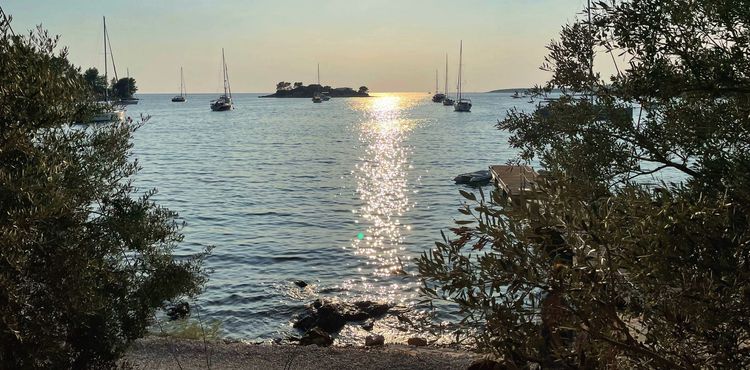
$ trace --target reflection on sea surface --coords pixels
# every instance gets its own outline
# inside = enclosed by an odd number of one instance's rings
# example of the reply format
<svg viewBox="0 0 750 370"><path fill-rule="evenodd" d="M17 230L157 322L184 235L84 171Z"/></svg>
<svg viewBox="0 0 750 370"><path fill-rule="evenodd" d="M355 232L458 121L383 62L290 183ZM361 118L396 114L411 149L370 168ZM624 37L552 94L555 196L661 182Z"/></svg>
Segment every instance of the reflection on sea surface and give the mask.
<svg viewBox="0 0 750 370"><path fill-rule="evenodd" d="M403 295L405 280L388 278L404 275L411 256L404 252L404 232L412 227L404 221L404 216L412 207L408 194L409 187L407 175L410 165L410 149L405 140L413 128L417 125L417 121L406 116L406 112L418 103L418 98L405 95L383 95L368 99L351 101L353 108L362 112L362 121L359 126L359 139L363 146L362 156L354 171L356 182L356 192L361 201L361 206L353 211L357 216L357 222L363 231L351 242L354 254L366 259L366 269L360 269L362 276L359 282L353 281L348 284L364 284L363 291L368 291L380 300L403 301L409 298Z"/></svg>

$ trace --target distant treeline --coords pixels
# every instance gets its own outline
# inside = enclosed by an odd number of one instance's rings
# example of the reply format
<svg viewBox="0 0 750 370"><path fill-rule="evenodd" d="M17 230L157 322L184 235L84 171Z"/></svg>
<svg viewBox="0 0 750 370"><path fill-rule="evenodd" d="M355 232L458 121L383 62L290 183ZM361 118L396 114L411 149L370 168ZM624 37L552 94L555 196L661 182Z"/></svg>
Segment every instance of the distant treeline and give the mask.
<svg viewBox="0 0 750 370"><path fill-rule="evenodd" d="M314 95L324 93L332 97L369 97L368 93L369 89L365 86L362 86L357 90L347 87L333 88L330 86L322 86L318 84L313 84L306 86L299 82L291 83L282 81L277 84L276 89L276 93L260 97L265 98L269 97L282 98L312 98Z"/></svg>

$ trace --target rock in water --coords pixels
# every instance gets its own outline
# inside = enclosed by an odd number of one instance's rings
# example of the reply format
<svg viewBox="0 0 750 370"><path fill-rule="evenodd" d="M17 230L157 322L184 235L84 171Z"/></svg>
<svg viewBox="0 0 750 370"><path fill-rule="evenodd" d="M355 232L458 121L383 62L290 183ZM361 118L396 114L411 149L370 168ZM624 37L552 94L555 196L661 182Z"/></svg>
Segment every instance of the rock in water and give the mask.
<svg viewBox="0 0 750 370"><path fill-rule="evenodd" d="M411 337L413 338L409 338L407 342L408 345L417 346L427 346L428 343L426 339L417 337Z"/></svg>
<svg viewBox="0 0 750 370"><path fill-rule="evenodd" d="M368 336L365 339L365 346L376 346L383 345L384 343L384 336L376 334Z"/></svg>
<svg viewBox="0 0 750 370"><path fill-rule="evenodd" d="M294 281L294 284L301 288L304 288L308 286L308 285L305 281L301 280L296 280L298 281Z"/></svg>
<svg viewBox="0 0 750 370"><path fill-rule="evenodd" d="M391 306L387 304L368 301L362 301L351 303L338 303L324 302L320 300L316 300L313 304L307 307L306 312L300 315L296 320L292 327L305 331L315 327L319 327L329 333L335 333L342 329L348 322L358 322L377 318L387 313Z"/></svg>
<svg viewBox="0 0 750 370"><path fill-rule="evenodd" d="M173 321L186 318L190 315L190 306L188 302L181 302L175 305L168 308L166 313L170 321Z"/></svg>
<svg viewBox="0 0 750 370"><path fill-rule="evenodd" d="M319 327L315 327L314 329L308 330L300 340L300 345L306 346L307 345L316 345L321 347L325 347L329 346L333 344L333 340L329 334Z"/></svg>

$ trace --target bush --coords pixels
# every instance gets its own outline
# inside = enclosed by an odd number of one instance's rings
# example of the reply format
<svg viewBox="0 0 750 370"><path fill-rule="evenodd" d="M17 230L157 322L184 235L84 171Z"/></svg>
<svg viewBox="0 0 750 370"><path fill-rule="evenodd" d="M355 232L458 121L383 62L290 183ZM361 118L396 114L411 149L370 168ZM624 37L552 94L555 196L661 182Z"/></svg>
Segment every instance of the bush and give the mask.
<svg viewBox="0 0 750 370"><path fill-rule="evenodd" d="M69 124L98 110L80 72L68 63L66 49L56 52L56 40L41 29L24 37L6 34L0 37L0 368L73 368L112 367L132 341L144 335L156 312L166 301L198 293L205 279L201 266L203 254L177 260L171 252L181 239L175 213L151 202L152 191L134 198L135 189L129 179L138 169L137 164L129 159L130 140L137 125L114 124L97 127L77 127Z"/></svg>
<svg viewBox="0 0 750 370"><path fill-rule="evenodd" d="M479 344L503 359L507 366L651 368L747 368L750 364L750 179L750 14L735 2L698 0L596 2L591 25L581 21L563 28L560 41L552 43L545 67L553 73L548 85L535 89L537 97L559 87L563 96L529 114L512 109L497 128L512 132L510 143L521 151L521 160L539 159L547 171L538 191L511 195L495 190L489 196L465 194L469 203L460 211L470 219L459 220L452 239L446 238L418 261L426 295L456 301L469 322L479 329ZM627 66L607 82L589 72L594 46L600 50L627 56ZM640 180L666 168L677 174L680 182L649 185ZM644 107L637 120L622 111L630 104Z"/></svg>

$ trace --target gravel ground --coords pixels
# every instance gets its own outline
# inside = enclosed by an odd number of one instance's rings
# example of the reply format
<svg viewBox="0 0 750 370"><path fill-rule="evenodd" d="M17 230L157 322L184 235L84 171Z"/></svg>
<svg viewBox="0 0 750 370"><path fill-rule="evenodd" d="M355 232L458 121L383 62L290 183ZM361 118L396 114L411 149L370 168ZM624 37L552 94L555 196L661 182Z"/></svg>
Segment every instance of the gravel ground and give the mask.
<svg viewBox="0 0 750 370"><path fill-rule="evenodd" d="M163 338L148 338L137 341L125 358L135 369L260 369L266 370L281 369L354 369L358 370L375 369L465 369L475 360L482 357L474 353L443 348L427 347L414 347L403 345L390 345L374 347L329 347L232 343L208 343L207 349L202 341L198 341Z"/></svg>

